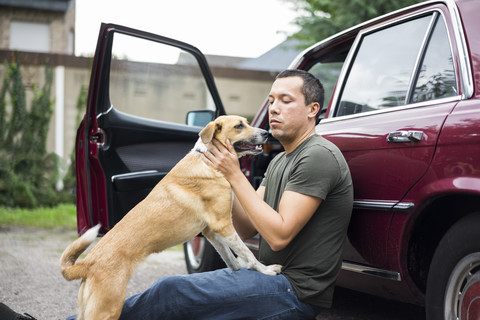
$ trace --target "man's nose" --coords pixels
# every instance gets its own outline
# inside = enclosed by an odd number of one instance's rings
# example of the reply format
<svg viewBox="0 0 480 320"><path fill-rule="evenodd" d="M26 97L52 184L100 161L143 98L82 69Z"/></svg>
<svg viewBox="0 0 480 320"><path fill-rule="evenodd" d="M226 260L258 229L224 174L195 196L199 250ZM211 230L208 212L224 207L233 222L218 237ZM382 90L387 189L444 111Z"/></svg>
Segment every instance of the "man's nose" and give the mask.
<svg viewBox="0 0 480 320"><path fill-rule="evenodd" d="M275 101L273 102L271 102L269 106L269 112L272 114L277 114L278 112L278 107Z"/></svg>

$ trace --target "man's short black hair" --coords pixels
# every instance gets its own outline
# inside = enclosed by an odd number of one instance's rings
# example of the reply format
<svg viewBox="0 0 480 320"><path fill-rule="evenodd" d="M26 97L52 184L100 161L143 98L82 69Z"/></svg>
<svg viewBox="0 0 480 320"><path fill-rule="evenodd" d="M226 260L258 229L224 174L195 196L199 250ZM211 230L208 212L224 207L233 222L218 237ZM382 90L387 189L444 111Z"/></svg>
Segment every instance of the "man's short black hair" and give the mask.
<svg viewBox="0 0 480 320"><path fill-rule="evenodd" d="M303 80L302 92L305 98L305 105L308 105L314 102L318 102L320 106L320 109L316 116L316 122L318 125L320 113L321 109L322 110L324 102L324 89L322 84L319 79L312 74L306 71L297 69L288 69L283 71L277 75L276 79L282 78L293 77L297 76L302 78Z"/></svg>

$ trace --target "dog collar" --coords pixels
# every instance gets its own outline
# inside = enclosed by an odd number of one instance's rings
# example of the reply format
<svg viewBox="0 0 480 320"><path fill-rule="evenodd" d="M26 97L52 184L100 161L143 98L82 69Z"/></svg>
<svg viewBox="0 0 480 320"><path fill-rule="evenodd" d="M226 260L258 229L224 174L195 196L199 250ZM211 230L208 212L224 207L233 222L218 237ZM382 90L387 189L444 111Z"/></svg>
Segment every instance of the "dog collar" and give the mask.
<svg viewBox="0 0 480 320"><path fill-rule="evenodd" d="M208 149L205 144L201 141L201 138L199 138L193 148L192 151L196 152L203 153L207 151L208 151Z"/></svg>

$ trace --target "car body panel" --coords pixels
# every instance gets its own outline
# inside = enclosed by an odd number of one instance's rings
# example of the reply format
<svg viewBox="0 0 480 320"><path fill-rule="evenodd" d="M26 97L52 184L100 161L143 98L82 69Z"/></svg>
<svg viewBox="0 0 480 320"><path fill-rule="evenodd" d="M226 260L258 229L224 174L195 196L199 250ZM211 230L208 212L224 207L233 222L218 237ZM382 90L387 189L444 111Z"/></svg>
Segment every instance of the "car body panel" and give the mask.
<svg viewBox="0 0 480 320"><path fill-rule="evenodd" d="M380 267L386 267L386 247L390 225L393 206L400 202L409 189L417 182L426 171L431 161L435 151L435 145L443 122L453 107L454 102L432 108L413 108L409 110L399 110L368 116L332 121L323 121L317 128L317 132L337 145L342 151L350 168L354 185L354 190L356 205L349 231L349 240L366 261L370 264ZM410 130L423 132L423 138L421 142L391 143L387 142L387 136L391 131ZM398 117L397 113L402 113L402 117ZM408 175L400 174L407 171Z"/></svg>

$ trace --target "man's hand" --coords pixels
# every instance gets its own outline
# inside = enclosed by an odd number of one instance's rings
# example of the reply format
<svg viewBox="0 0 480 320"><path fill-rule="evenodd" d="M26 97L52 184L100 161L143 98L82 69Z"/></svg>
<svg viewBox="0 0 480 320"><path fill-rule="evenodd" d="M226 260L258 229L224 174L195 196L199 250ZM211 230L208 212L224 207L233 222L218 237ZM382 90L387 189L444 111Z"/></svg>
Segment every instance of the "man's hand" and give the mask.
<svg viewBox="0 0 480 320"><path fill-rule="evenodd" d="M212 142L207 145L208 151L202 154L202 159L205 163L224 175L227 180L232 184L231 178L236 174L241 173L239 162L234 148L231 144L229 140L226 141L226 147L215 138Z"/></svg>

